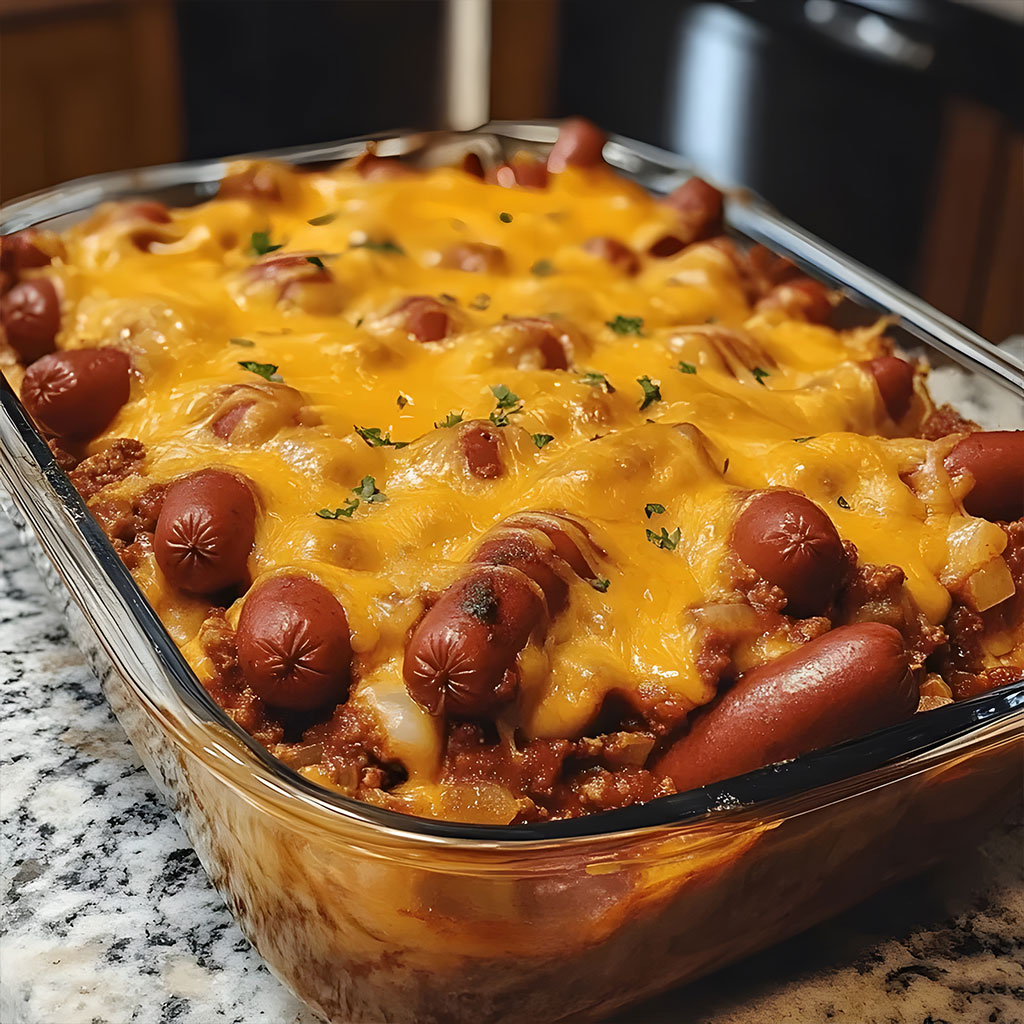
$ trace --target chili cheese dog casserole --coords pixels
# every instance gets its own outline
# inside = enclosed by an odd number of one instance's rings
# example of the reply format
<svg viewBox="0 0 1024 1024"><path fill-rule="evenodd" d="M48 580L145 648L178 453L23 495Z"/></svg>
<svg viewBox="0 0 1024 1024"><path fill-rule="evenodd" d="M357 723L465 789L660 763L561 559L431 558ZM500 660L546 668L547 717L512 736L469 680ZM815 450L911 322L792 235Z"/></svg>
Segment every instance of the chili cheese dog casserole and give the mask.
<svg viewBox="0 0 1024 1024"><path fill-rule="evenodd" d="M107 205L62 237L30 230L3 239L5 370L115 547L206 687L228 714L286 763L323 785L395 810L456 820L510 823L588 814L708 783L861 734L1021 677L1024 652L1024 432L984 432L928 397L925 367L894 356L884 325L840 331L826 325L835 297L765 249L742 250L721 234L722 195L697 178L658 201L601 163L602 136L586 122L568 122L545 165L524 156L486 172L479 161L423 172L373 154L329 171L304 172L264 161L235 164L212 201L182 210L147 201Z"/></svg>

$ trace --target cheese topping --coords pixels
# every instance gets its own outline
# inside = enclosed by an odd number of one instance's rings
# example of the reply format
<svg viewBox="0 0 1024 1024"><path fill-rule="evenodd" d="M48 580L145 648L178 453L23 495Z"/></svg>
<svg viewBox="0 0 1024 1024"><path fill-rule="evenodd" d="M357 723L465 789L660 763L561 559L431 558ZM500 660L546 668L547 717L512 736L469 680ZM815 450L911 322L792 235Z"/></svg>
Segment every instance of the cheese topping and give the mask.
<svg viewBox="0 0 1024 1024"><path fill-rule="evenodd" d="M63 348L118 345L132 354L132 397L92 450L119 436L137 438L146 446L146 475L117 485L124 494L209 466L235 469L254 483L260 511L250 568L254 581L285 571L309 574L336 594L348 616L356 662L351 700L371 710L414 787L436 778L443 744L441 725L409 697L401 680L404 646L428 599L458 578L483 534L513 513L535 509L566 513L585 528L597 553L598 586L574 579L567 608L519 658L519 692L499 723L527 738L579 737L591 724L609 693L656 694L694 708L712 699L716 685L698 668L710 623L742 608L729 541L737 517L753 491L794 488L818 503L864 563L903 567L906 597L935 625L950 611L950 587L1001 554L1004 532L965 514L941 465L956 437L934 442L908 436L933 408L919 377L911 410L898 428L861 363L888 351L883 325L841 332L773 310L754 311L736 262L717 242L694 243L669 258L647 258L633 277L584 247L595 235L617 239L640 253L675 227L676 213L605 169L567 168L542 189L503 188L447 168L399 180L366 181L350 166L313 174L276 170L285 186L281 203L225 198L174 211L169 224L146 224L140 249L140 219L104 208L65 237L67 257L48 270L64 286ZM214 672L196 637L210 603L169 587L151 556L135 571L139 583L203 679ZM469 473L458 444L457 420L487 420L492 413L506 451L504 475L482 480ZM437 298L454 326L449 337L423 343L408 332L394 308L415 294ZM513 318L542 317L555 326L568 368L545 369L533 335ZM751 665L795 646L781 630L745 638L734 658ZM219 415L254 402L267 409L224 438L210 430ZM477 270L459 269L453 250L486 244ZM259 271L269 260L300 254L288 274ZM243 596L226 613L236 625Z"/></svg>

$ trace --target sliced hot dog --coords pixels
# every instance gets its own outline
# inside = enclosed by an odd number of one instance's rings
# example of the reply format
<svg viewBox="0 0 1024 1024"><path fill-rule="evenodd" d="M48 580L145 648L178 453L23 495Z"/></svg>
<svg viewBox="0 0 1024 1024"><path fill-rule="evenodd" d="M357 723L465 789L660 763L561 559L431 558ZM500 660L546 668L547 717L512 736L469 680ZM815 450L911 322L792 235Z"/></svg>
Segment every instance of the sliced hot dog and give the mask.
<svg viewBox="0 0 1024 1024"><path fill-rule="evenodd" d="M908 657L901 635L894 628L876 622L839 627L776 660L746 673L712 705L695 715L691 728L654 762L653 772L671 778L680 791L695 788L871 732L911 717L918 706L918 688L908 668Z"/></svg>
<svg viewBox="0 0 1024 1024"><path fill-rule="evenodd" d="M302 576L283 576L261 583L247 596L240 615L237 633L238 659L246 680L255 692L273 706L298 711L309 711L336 704L345 698L349 684L352 653L348 623L344 609L332 593L321 584Z"/></svg>
<svg viewBox="0 0 1024 1024"><path fill-rule="evenodd" d="M945 458L945 467L953 478L968 474L974 481L964 500L964 507L972 515L990 520L1011 521L1024 517L1024 431L992 431L974 433L961 440Z"/></svg>
<svg viewBox="0 0 1024 1024"><path fill-rule="evenodd" d="M124 351L110 348L90 348L62 351L42 356L29 367L22 384L21 396L27 410L44 429L58 437L78 441L88 440L98 435L111 423L118 411L128 401L130 390L130 359Z"/></svg>
<svg viewBox="0 0 1024 1024"><path fill-rule="evenodd" d="M230 587L246 585L249 579L248 560L255 538L256 505L250 485L240 477L222 470L206 469L177 480L168 489L157 523L154 540L154 552L158 565L170 583L181 590L198 594L213 594Z"/></svg>
<svg viewBox="0 0 1024 1024"><path fill-rule="evenodd" d="M404 330L421 342L441 341L452 332L452 321L447 309L441 302L430 296L409 296L397 304L392 311Z"/></svg>
<svg viewBox="0 0 1024 1024"><path fill-rule="evenodd" d="M786 491L772 491L756 496L739 516L732 534L732 545L737 554L762 577L782 590L788 599L785 611L797 617L806 617L823 613L831 604L845 573L845 554L841 539L829 517L813 502L802 495Z"/></svg>
<svg viewBox="0 0 1024 1024"><path fill-rule="evenodd" d="M583 246L584 250L605 261L628 276L633 276L639 271L640 263L638 256L627 245L614 238L601 236L589 239Z"/></svg>

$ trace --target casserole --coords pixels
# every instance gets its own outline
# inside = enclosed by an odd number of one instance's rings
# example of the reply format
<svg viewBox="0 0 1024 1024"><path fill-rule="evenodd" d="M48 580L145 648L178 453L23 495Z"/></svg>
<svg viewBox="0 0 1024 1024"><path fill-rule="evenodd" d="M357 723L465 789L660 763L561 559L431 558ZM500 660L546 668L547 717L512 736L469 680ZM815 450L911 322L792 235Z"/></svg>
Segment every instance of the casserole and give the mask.
<svg viewBox="0 0 1024 1024"><path fill-rule="evenodd" d="M105 671L105 689L143 758L174 802L212 878L268 962L311 1004L334 1019L503 1019L533 1013L544 1019L587 1019L699 973L796 930L943 853L953 832L990 819L1015 783L1013 744L1020 736L1021 685L1002 688L851 743L721 784L590 819L498 829L410 819L334 797L277 763L234 730L205 695L5 385L4 479L103 637L116 671ZM922 306L790 228L753 201L736 200L726 212L731 224L820 273L900 312L916 336L967 361L981 376L1019 386L1021 376L995 349L930 316ZM605 154L653 185L671 182L674 160L625 142L613 142ZM551 140L551 127L529 126L465 136L477 148L515 145L515 134ZM159 170L145 193L152 197L158 182L216 181L223 169L217 165ZM426 140L425 153L444 160L465 141L444 135ZM88 182L59 199L57 213L90 201ZM25 227L31 208L18 204L4 229ZM361 145L324 148L323 160L356 154ZM875 816L877 830L849 827L864 813ZM642 964L632 963L638 943L650 952ZM418 146L409 138L389 141L393 149ZM108 196L119 191L116 176L105 183ZM292 153L291 160L312 160L316 153ZM946 813L962 822L951 831ZM821 875L805 868L823 862Z"/></svg>

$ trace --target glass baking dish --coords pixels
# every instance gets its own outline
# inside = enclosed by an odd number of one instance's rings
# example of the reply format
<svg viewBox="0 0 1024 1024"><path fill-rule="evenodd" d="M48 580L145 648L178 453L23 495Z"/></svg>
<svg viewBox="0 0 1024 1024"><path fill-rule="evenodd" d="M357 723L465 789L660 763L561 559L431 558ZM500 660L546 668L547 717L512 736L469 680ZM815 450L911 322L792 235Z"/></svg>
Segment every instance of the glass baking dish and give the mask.
<svg viewBox="0 0 1024 1024"><path fill-rule="evenodd" d="M99 677L112 708L181 822L211 879L270 968L317 1011L334 1022L588 1021L701 975L822 920L891 882L927 867L995 821L1020 789L1024 740L1024 681L917 716L903 724L731 780L630 808L573 820L522 826L469 825L413 818L361 803L316 786L270 756L224 714L203 689L30 421L7 380L0 377L0 479L11 511ZM933 392L991 428L1024 426L1024 370L1002 351L781 218L755 196L734 189L726 203L729 232L768 245L847 294L837 314L850 323L888 312L896 319L890 334L907 350L928 354ZM17 200L2 210L0 232L41 224L61 230L103 200L144 196L183 206L212 196L226 163L209 161L96 176ZM452 162L471 149L489 163L524 148L543 153L558 132L554 123L492 124L471 132L376 135L378 151L427 165ZM655 192L665 192L693 171L686 160L616 136L604 148L608 163ZM325 164L359 154L366 138L266 154L300 164Z"/></svg>

